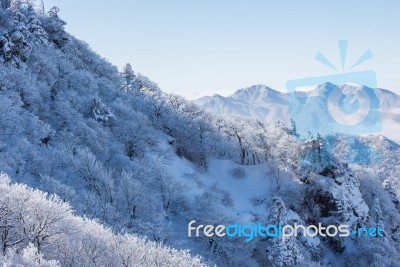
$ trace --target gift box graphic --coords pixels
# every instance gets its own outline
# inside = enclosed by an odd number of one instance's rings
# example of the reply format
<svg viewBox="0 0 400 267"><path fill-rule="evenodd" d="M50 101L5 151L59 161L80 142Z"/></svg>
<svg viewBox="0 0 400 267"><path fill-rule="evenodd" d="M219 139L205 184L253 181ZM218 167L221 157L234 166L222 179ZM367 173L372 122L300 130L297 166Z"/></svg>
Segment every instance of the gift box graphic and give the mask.
<svg viewBox="0 0 400 267"><path fill-rule="evenodd" d="M375 71L371 70L366 71L350 72L337 74L311 77L289 80L286 84L288 95L290 116L292 120L296 122L297 129L301 133L307 133L307 132L324 134L335 133L343 133L349 135L357 135L368 134L381 131L382 126L381 121L380 102L375 90L377 86L376 75ZM339 41L339 45L342 62L342 69L344 69L345 58L347 49L347 41ZM338 69L319 52L315 58L327 66L336 70ZM372 53L368 50L360 58L350 69L350 70L372 57ZM311 94L302 92L298 89L312 86L319 86ZM355 84L359 86L340 86L343 84Z"/></svg>

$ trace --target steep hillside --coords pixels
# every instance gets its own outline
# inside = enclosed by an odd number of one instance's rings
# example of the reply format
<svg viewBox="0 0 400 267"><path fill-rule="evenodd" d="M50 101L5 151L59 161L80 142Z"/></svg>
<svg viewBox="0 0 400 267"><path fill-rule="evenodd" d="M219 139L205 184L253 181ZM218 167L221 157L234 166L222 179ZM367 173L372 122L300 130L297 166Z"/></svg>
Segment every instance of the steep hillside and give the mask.
<svg viewBox="0 0 400 267"><path fill-rule="evenodd" d="M294 124L289 126L279 123L269 125L253 120L216 116L179 96L165 93L154 82L134 71L129 63L120 71L90 49L88 45L67 33L57 8L53 8L46 14L39 14L26 2L0 0L0 162L1 180L0 211L1 263L31 266L182 266L216 265L221 266L330 266L381 264L391 266L399 262L399 181L399 147L384 137L369 138L311 135L303 139L299 138ZM188 236L188 224L195 219L197 225L263 224L284 225L347 224L350 230L380 225L385 231L385 236L379 238L348 236L292 236L285 239L259 236L235 236ZM254 90L265 99L273 98L280 106L286 99L280 94L258 85ZM234 97L254 101L258 100L242 90ZM366 155L363 149L374 147L366 161L359 160Z"/></svg>
<svg viewBox="0 0 400 267"><path fill-rule="evenodd" d="M74 216L70 206L55 195L50 196L38 190L33 190L21 184L10 184L9 178L3 174L0 174L0 201L2 230L2 254L0 254L0 262L5 266L120 266L202 266L199 258L191 258L187 251L177 251L129 234L114 234L108 229L93 220ZM52 259L47 261L44 257Z"/></svg>

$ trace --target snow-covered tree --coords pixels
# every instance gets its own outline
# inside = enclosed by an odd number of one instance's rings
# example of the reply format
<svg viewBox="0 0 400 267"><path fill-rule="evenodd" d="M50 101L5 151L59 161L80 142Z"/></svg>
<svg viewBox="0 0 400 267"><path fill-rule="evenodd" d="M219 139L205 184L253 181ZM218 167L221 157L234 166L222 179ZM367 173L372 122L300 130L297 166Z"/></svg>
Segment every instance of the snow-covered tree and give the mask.
<svg viewBox="0 0 400 267"><path fill-rule="evenodd" d="M0 37L0 58L3 63L8 63L17 68L23 67L25 62L27 61L31 51L31 45L26 41L25 37L28 31L26 28L26 20L25 16L18 11L15 11L13 15L12 27Z"/></svg>
<svg viewBox="0 0 400 267"><path fill-rule="evenodd" d="M64 46L70 39L68 35L66 33L64 29L66 22L61 19L58 14L59 12L59 8L54 6L48 12L48 17L43 18L45 19L41 22L43 28L46 32L50 41L60 48Z"/></svg>
<svg viewBox="0 0 400 267"><path fill-rule="evenodd" d="M32 266L36 264L49 265L54 259L61 266L165 266L201 266L201 262L184 251L177 251L164 247L163 242L171 247L188 248L206 257L209 265L234 266L285 264L317 262L334 253L337 261L331 265L373 265L381 259L387 265L396 265L400 246L399 213L400 199L399 166L400 151L399 146L383 137L354 137L353 142L341 135L300 138L295 133L295 125L265 124L255 120L239 118L225 118L208 112L179 96L165 93L150 79L133 71L129 64L119 73L117 68L98 55L85 43L66 33L57 8L38 15L29 1L13 1L2 0L0 14L1 58L0 69L0 170L10 174L11 181L0 184L0 263ZM188 221L195 219L204 224L225 224L240 220L246 223L268 220L260 204L268 204L272 195L280 198L273 201L270 219L278 223L285 221L285 213L303 222L344 223L353 226L381 224L387 234L385 238L363 243L350 238L342 241L323 239L318 247L310 249L300 237L281 240L256 238L254 243L243 245L242 240L216 237L188 240L182 237ZM359 160L364 153L362 147L371 148L365 160ZM28 188L22 183L49 193L47 194ZM70 206L85 219L73 215ZM262 186L253 178L260 174ZM251 194L248 199L241 198L247 193ZM298 251L305 260L301 261Z"/></svg>
<svg viewBox="0 0 400 267"><path fill-rule="evenodd" d="M266 255L268 261L271 266L293 266L297 264L302 262L304 258L300 251L295 239L292 237L286 238L284 239L278 236L274 238L269 238L266 243ZM268 218L268 222L277 226L280 224L285 226L286 222L285 216L286 214L286 210L284 202L278 197L271 198L271 209Z"/></svg>

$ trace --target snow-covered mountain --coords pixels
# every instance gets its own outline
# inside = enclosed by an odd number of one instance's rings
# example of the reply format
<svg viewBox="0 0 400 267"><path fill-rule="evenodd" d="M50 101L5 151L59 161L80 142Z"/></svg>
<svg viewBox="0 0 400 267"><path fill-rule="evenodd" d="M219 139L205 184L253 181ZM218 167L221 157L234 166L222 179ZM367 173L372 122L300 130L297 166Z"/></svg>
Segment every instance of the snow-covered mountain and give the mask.
<svg viewBox="0 0 400 267"><path fill-rule="evenodd" d="M229 117L231 115L239 116L249 118L255 118L262 122L273 122L277 120L285 121L289 121L288 104L287 96L283 93L274 90L263 85L255 85L251 87L238 90L232 95L225 97L217 94L213 96L206 96L194 101L194 102L203 108L216 114Z"/></svg>
<svg viewBox="0 0 400 267"><path fill-rule="evenodd" d="M9 266L189 266L369 266L397 266L400 259L400 233L398 223L400 219L400 147L384 137L311 136L300 140L293 125L278 123L270 125L243 118L230 118L222 113L214 115L179 96L165 93L151 80L135 72L129 63L120 71L93 51L87 44L70 35L64 28L65 22L59 17L57 8L53 8L46 14L36 12L29 1L0 0L0 265ZM267 225L293 227L296 223L312 228L320 223L322 227L346 224L352 231L362 227L383 227L385 235L381 237L312 235L304 236L300 233L286 238L257 235L252 226ZM250 115L258 113L249 103L256 103L272 119L283 114L291 99L283 94L257 85L250 90L242 90L230 98L214 97L216 103L234 103ZM196 219L196 225L247 225L235 237L204 234L189 237L187 224ZM301 94L296 100L310 111L328 107L317 101L306 102L313 96ZM395 96L385 98L384 104L396 111ZM352 111L352 99L343 99L351 104L344 106ZM322 95L329 88L321 86Z"/></svg>
<svg viewBox="0 0 400 267"><path fill-rule="evenodd" d="M386 89L372 89L367 87L344 84L340 85L325 83L308 92L283 93L262 85L257 85L242 89L229 96L225 97L218 95L202 97L194 102L212 113L227 116L237 116L256 119L265 123L273 123L279 120L288 124L291 118L296 122L298 131L305 133L309 131L324 134L337 132L349 134L381 134L398 142L400 141L400 132L397 130L400 122L400 95Z"/></svg>

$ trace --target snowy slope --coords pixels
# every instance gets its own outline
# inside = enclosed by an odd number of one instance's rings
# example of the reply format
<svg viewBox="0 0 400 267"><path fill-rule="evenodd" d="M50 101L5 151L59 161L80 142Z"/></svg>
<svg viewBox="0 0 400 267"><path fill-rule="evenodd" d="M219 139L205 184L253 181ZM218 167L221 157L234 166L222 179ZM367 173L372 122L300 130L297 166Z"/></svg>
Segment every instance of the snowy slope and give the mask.
<svg viewBox="0 0 400 267"><path fill-rule="evenodd" d="M279 123L268 125L243 118L230 119L223 113L244 112L249 116L264 113L270 120L287 114L290 100L286 95L261 86L244 89L228 98L218 96L203 99L205 104L215 98L215 105L221 106L221 114L213 115L181 97L163 92L153 81L136 73L128 63L121 71L92 51L88 45L67 33L55 7L47 14L36 14L29 2L10 6L11 1L1 1L0 10L0 115L0 172L6 173L0 177L0 263L10 265L21 263L31 266L48 266L47 261L57 260L63 266L197 266L204 264L223 266L363 266L378 262L385 266L395 266L399 260L400 234L398 230L400 194L400 148L383 137L368 138L314 137L299 140L292 126ZM357 240L352 237L309 239L294 236L288 239L256 237L249 243L242 237L188 237L187 226L191 220L212 225L241 223L282 224L348 224L352 227L381 225L388 235L381 239ZM328 110L326 96L335 85L320 86L321 97L317 98L311 93L300 101L301 120L307 122L306 114ZM386 106L392 111L396 121L397 99L380 90ZM356 88L348 87L359 101L363 100ZM380 152L366 157L368 147ZM60 208L69 206L68 210L59 214ZM82 222L74 224L68 223L69 219Z"/></svg>

